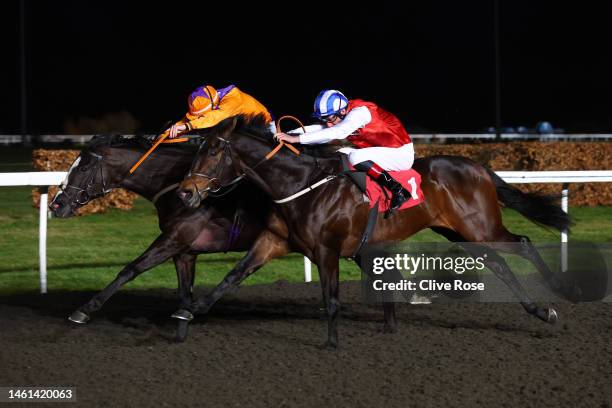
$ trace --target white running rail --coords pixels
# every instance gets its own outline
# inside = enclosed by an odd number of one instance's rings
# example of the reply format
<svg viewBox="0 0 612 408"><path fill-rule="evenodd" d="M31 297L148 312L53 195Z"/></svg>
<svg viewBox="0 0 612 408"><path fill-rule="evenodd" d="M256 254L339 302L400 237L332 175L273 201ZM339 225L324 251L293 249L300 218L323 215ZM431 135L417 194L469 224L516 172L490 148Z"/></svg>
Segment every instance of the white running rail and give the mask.
<svg viewBox="0 0 612 408"><path fill-rule="evenodd" d="M61 184L66 176L67 172L35 172L15 173L0 173L0 186L39 186L41 194L41 203L39 211L39 255L40 289L41 293L47 293L46 246L48 193L48 187ZM496 173L507 182L516 184L535 183L563 183L561 206L564 211L568 213L569 189L569 183L604 182L612 182L612 170L602 170L592 171L500 171ZM568 240L567 232L562 232L561 236L562 248L562 269L565 270L567 266L567 259L566 244ZM304 274L306 283L312 281L312 269L310 260L304 256Z"/></svg>

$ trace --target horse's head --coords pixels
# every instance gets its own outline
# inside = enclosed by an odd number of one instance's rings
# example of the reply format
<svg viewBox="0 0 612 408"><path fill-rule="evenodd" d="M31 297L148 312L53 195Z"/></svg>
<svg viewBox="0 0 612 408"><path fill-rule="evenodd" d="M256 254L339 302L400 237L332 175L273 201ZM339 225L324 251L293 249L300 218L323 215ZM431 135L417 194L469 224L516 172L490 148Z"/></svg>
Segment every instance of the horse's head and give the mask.
<svg viewBox="0 0 612 408"><path fill-rule="evenodd" d="M235 157L231 147L231 134L236 125L236 117L223 121L216 130L206 136L203 140L189 172L178 188L178 194L185 205L191 208L198 207L209 194L217 192L222 186L239 176L240 172L239 160Z"/></svg>
<svg viewBox="0 0 612 408"><path fill-rule="evenodd" d="M113 137L105 136L95 136L83 150L71 166L65 179L61 185L60 190L53 199L49 206L54 216L64 218L74 215L76 210L95 198L101 197L112 190L123 178L126 164L121 163L121 160L112 157L110 146Z"/></svg>

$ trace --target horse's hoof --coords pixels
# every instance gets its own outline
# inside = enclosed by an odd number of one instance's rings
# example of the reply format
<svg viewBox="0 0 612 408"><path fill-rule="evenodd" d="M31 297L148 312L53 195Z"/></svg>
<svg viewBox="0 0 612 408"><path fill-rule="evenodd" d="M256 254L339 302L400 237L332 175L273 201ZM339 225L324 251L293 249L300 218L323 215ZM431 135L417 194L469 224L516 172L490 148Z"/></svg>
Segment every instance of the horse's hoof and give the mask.
<svg viewBox="0 0 612 408"><path fill-rule="evenodd" d="M189 322L190 321L194 318L193 314L189 311L185 309L179 309L179 310L172 314L171 317L176 319L185 321Z"/></svg>
<svg viewBox="0 0 612 408"><path fill-rule="evenodd" d="M547 322L551 324L555 324L559 319L557 312L552 308L549 308L548 311Z"/></svg>
<svg viewBox="0 0 612 408"><path fill-rule="evenodd" d="M190 321L181 319L178 323L178 328L177 332L176 341L181 343L185 341L187 337L189 329L189 322Z"/></svg>
<svg viewBox="0 0 612 408"><path fill-rule="evenodd" d="M80 324L84 324L88 322L91 318L86 314L85 313L78 310L74 312L68 317L68 320L74 323Z"/></svg>

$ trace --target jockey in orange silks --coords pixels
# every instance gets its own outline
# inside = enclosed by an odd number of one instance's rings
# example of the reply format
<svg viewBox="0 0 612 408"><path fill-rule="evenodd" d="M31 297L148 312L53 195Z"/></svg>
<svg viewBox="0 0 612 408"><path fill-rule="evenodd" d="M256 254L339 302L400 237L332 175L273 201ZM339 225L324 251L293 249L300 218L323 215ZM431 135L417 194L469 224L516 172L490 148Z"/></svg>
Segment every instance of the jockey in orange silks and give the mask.
<svg viewBox="0 0 612 408"><path fill-rule="evenodd" d="M338 90L324 90L315 98L314 115L322 124L307 126L304 134L300 128L289 133L300 133L299 137L283 133L275 134L276 138L290 143L313 144L327 143L337 139L347 139L358 148L344 148L339 151L348 154L350 163L358 170L365 172L380 185L392 192L391 209L397 209L411 197L409 192L398 182L389 175L387 171L398 171L411 169L415 154L410 137L397 117L372 103L357 99L349 100Z"/></svg>
<svg viewBox="0 0 612 408"><path fill-rule="evenodd" d="M202 129L211 127L230 117L241 114L250 116L263 115L271 125L271 130L275 132L271 115L264 105L251 96L241 91L240 89L233 85L217 90L209 85L197 87L191 94L188 99L189 111L184 118L165 131L164 134L169 134L169 138L175 138L180 135L195 129Z"/></svg>

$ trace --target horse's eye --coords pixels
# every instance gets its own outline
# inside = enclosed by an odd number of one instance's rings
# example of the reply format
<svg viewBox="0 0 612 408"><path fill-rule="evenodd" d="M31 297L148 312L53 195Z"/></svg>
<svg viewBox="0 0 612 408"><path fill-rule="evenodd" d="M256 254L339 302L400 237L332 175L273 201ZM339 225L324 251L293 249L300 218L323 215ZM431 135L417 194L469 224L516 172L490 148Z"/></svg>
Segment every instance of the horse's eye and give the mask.
<svg viewBox="0 0 612 408"><path fill-rule="evenodd" d="M85 172L89 169L85 166L84 166L80 168L80 169L81 172Z"/></svg>

